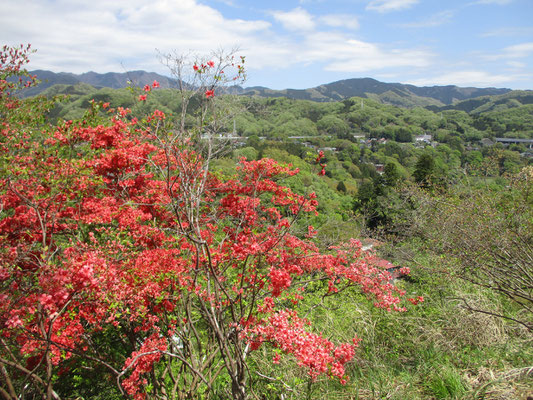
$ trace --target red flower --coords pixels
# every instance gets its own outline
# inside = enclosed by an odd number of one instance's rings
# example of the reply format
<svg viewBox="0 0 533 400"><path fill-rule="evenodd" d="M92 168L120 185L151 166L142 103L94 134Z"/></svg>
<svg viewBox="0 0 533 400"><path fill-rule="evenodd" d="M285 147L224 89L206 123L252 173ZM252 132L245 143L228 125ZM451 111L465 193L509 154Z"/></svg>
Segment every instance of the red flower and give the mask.
<svg viewBox="0 0 533 400"><path fill-rule="evenodd" d="M194 71L198 71L199 69L199 68L196 64L194 65L193 66Z"/></svg>
<svg viewBox="0 0 533 400"><path fill-rule="evenodd" d="M213 61L208 61L207 64L209 67L213 68L215 65Z"/></svg>
<svg viewBox="0 0 533 400"><path fill-rule="evenodd" d="M151 89L150 85L145 85L143 89L145 92L150 92L151 90Z"/></svg>
<svg viewBox="0 0 533 400"><path fill-rule="evenodd" d="M152 88L159 88L160 86L159 81L158 83L155 79L154 82L152 84Z"/></svg>
<svg viewBox="0 0 533 400"><path fill-rule="evenodd" d="M424 298L423 296L419 296L416 298L408 298L407 300L413 304L414 305L416 305L422 302L424 302Z"/></svg>
<svg viewBox="0 0 533 400"><path fill-rule="evenodd" d="M138 98L139 101L146 101L147 95L140 95Z"/></svg>
<svg viewBox="0 0 533 400"><path fill-rule="evenodd" d="M214 90L206 90L205 94L206 98L214 97Z"/></svg>

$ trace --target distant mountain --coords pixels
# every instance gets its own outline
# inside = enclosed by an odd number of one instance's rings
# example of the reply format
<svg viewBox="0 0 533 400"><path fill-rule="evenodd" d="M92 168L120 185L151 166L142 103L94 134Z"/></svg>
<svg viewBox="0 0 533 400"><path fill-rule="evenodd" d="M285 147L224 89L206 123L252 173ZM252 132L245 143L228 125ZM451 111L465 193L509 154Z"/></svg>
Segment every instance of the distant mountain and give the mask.
<svg viewBox="0 0 533 400"><path fill-rule="evenodd" d="M168 88L173 88L178 87L178 81L153 72L137 71L132 71L124 73L112 73L98 74L100 73L90 72L79 75L78 76L81 82L89 84L98 87L109 87L114 89L127 87L130 82L138 86L151 85L155 79L160 83L161 86Z"/></svg>
<svg viewBox="0 0 533 400"><path fill-rule="evenodd" d="M296 89L274 90L260 86L245 88L234 86L227 89L228 93L266 97L283 97L321 102L334 101L340 101L353 97L367 97L388 104L405 107L428 106L437 108L450 105L457 102L483 96L501 95L507 93L511 89L499 88L481 88L449 86L420 87L397 83L385 83L369 78L358 78L337 81L308 89ZM91 72L77 75L70 73L55 73L48 71L38 70L30 72L38 77L43 83L37 87L29 89L24 95L28 96L35 95L56 84L68 84L85 83L98 88L102 87L119 88L127 87L130 82L138 86L143 86L157 80L163 88L178 88L177 80L153 72L139 71L133 71L122 73L108 73L102 74Z"/></svg>
<svg viewBox="0 0 533 400"><path fill-rule="evenodd" d="M279 90L273 90L266 88L252 88L244 89L244 94L248 94L271 97L285 97L317 101L340 101L352 97L366 97L375 99L384 103L407 107L420 106L443 106L452 104L457 101L483 96L506 94L511 89L487 88L481 88L449 86L420 87L397 83L384 83L371 78L359 78L337 81L309 89L297 90L293 89Z"/></svg>
<svg viewBox="0 0 533 400"><path fill-rule="evenodd" d="M60 84L74 85L80 83L88 84L97 88L108 87L115 89L127 87L131 83L137 86L151 85L156 79L163 88L178 88L178 81L174 79L153 72L139 71L131 71L123 73L115 73L113 72L102 74L94 72L89 72L81 74L66 73L64 72L56 73L44 70L34 70L29 73L35 75L42 82L38 86L28 89L24 93L25 96L32 96L40 93L53 85Z"/></svg>

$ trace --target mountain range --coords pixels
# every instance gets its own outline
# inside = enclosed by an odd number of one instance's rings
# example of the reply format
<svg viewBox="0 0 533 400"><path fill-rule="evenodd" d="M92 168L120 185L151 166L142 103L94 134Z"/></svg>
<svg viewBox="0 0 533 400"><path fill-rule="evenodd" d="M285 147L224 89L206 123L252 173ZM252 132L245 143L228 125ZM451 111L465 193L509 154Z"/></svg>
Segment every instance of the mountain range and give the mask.
<svg viewBox="0 0 533 400"><path fill-rule="evenodd" d="M293 89L275 90L264 87L246 87L234 86L227 89L234 94L268 97L281 97L322 102L333 101L340 101L352 97L372 98L383 103L406 107L423 106L442 107L451 105L457 102L483 96L502 95L512 90L504 88L488 88L460 87L452 85L444 86L420 87L407 84L381 82L371 78L357 78L338 81L307 89ZM122 73L116 73L112 72L103 74L92 72L77 74L63 72L59 73L43 70L29 71L43 82L39 85L26 90L25 96L33 96L56 84L75 85L79 83L89 84L97 88L108 87L116 89L127 87L130 83L140 87L157 80L162 88L178 88L177 80L153 72L139 71L133 71Z"/></svg>

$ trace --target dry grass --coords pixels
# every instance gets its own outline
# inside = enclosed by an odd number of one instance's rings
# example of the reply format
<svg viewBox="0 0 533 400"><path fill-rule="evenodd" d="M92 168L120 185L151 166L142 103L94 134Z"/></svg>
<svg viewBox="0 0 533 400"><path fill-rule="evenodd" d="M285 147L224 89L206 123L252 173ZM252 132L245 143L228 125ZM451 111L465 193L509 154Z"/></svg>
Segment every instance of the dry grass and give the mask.
<svg viewBox="0 0 533 400"><path fill-rule="evenodd" d="M491 370L485 369L481 369L476 377L472 378L472 385L476 387L473 392L472 399L477 400L529 400L533 399L533 366L529 367L513 369L497 373Z"/></svg>
<svg viewBox="0 0 533 400"><path fill-rule="evenodd" d="M508 338L503 320L492 315L469 311L462 303L464 299L471 306L477 309L481 309L490 310L495 313L499 313L499 305L485 297L480 293L474 293L476 294L464 295L454 303L450 303L450 311L448 315L448 323L443 328L443 333L448 341L465 346L487 347L508 342Z"/></svg>

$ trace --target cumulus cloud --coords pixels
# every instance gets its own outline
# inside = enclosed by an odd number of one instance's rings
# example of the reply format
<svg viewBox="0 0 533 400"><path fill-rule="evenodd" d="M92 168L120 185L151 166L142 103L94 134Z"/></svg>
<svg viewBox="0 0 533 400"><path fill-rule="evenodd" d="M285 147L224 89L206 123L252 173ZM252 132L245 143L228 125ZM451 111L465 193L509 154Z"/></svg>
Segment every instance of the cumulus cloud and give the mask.
<svg viewBox="0 0 533 400"><path fill-rule="evenodd" d="M527 43L523 43L510 46L504 48L504 52L503 56L511 58L524 58L530 55L533 51L533 42L529 42Z"/></svg>
<svg viewBox="0 0 533 400"><path fill-rule="evenodd" d="M419 2L419 0L372 0L367 5L366 9L376 11L382 13L401 10L411 7Z"/></svg>
<svg viewBox="0 0 533 400"><path fill-rule="evenodd" d="M398 67L426 67L430 65L433 55L429 52L421 50L405 49L388 49L375 43L371 43L351 38L341 33L328 33L321 32L310 35L307 40L305 56L306 61L325 61L325 70L338 72L355 73L374 71Z"/></svg>
<svg viewBox="0 0 533 400"><path fill-rule="evenodd" d="M444 85L470 86L481 87L496 87L504 85L508 82L519 80L524 77L520 75L502 74L492 74L485 71L477 70L466 70L462 71L456 71L442 74L431 78L415 79L406 82L417 86Z"/></svg>
<svg viewBox="0 0 533 400"><path fill-rule="evenodd" d="M434 75L438 55L426 47L413 46L400 41L387 43L367 40L361 35L357 16L336 14L314 15L302 7L286 11L271 11L263 13L263 17L246 19L229 18L214 8L194 0L131 0L127 3L104 0L4 0L0 21L0 35L6 44L30 43L38 50L28 68L80 73L92 70L98 72L123 71L135 69L167 73L167 69L158 62L156 49L167 52L207 54L214 49L239 47L239 54L246 55L249 75L261 77L254 84L271 84L259 81L265 76L289 76L302 68L312 69L318 81L334 76L340 78L360 75L375 76L397 76L400 81L407 75L417 79L419 74ZM440 83L501 85L525 71L528 56L533 55L533 41L522 41L500 49L496 54L476 54L476 60L499 62L510 73L476 71L470 62L462 66L449 67L463 71L454 74L450 72L419 82ZM415 0L381 1L371 3L391 10L415 4Z"/></svg>
<svg viewBox="0 0 533 400"><path fill-rule="evenodd" d="M5 42L10 43L30 42L38 51L33 58L33 65L54 70L65 69L74 72L84 72L91 68L97 72L118 71L129 68L142 68L161 69L156 58L155 48L165 51L176 49L181 52L189 51L206 52L220 47L229 48L237 46L250 47L252 37L254 46L263 43L268 50L270 22L260 20L227 19L216 10L192 0L156 0L149 2L142 0L132 0L127 3L96 0L89 2L82 0L58 0L54 2L29 0L7 0L3 5L3 11L0 15L0 32Z"/></svg>
<svg viewBox="0 0 533 400"><path fill-rule="evenodd" d="M320 22L325 25L336 28L346 28L354 30L359 28L359 23L357 18L355 15L341 14L328 14L330 15L325 15L319 18Z"/></svg>
<svg viewBox="0 0 533 400"><path fill-rule="evenodd" d="M312 16L304 9L300 7L298 7L288 12L276 11L272 12L273 17L284 26L285 29L293 31L309 31L314 29L316 25Z"/></svg>
<svg viewBox="0 0 533 400"><path fill-rule="evenodd" d="M270 16L284 25L286 29L301 30L306 34L293 36L276 33L272 24L266 20L229 19L213 8L199 3L195 0L130 0L128 4L103 0L58 0L54 2L30 0L7 0L0 15L0 33L7 44L30 43L39 50L33 57L30 67L79 73L91 70L102 72L142 69L164 73L168 71L157 61L156 48L164 52L175 50L179 53L195 52L206 53L218 48L230 49L237 46L247 57L249 69L265 69L278 70L300 64L318 62L330 71L352 72L381 70L396 66L428 66L431 55L427 52L405 48L386 48L379 44L358 40L343 29L356 29L358 25L356 16L327 15L316 18L300 7L288 12L270 12ZM16 17L24 9L24 16Z"/></svg>
<svg viewBox="0 0 533 400"><path fill-rule="evenodd" d="M533 52L533 42L525 42L505 47L497 53L489 54L485 54L481 56L484 60L489 61L506 60L521 59L529 57Z"/></svg>

